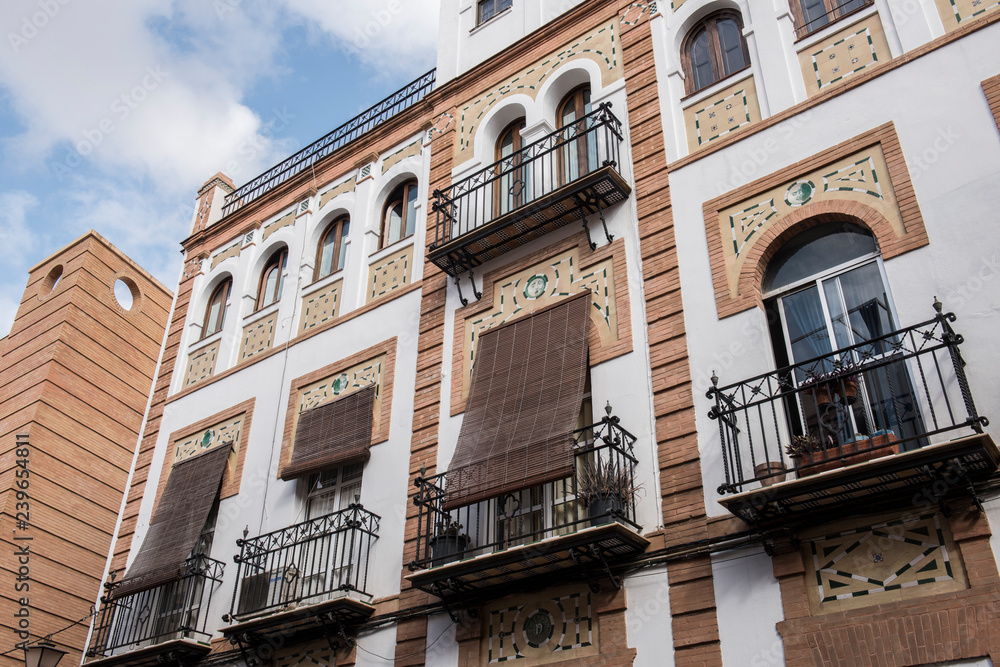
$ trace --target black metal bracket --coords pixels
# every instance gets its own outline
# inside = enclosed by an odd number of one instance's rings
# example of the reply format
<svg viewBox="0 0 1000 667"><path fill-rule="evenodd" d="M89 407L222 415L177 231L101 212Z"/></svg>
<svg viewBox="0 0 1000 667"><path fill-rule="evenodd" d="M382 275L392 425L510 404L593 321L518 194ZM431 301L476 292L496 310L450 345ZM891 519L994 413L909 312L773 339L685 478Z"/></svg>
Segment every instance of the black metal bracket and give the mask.
<svg viewBox="0 0 1000 667"><path fill-rule="evenodd" d="M599 560L607 576L616 590L620 590L622 586L621 580L612 573L610 567L605 558L603 550L596 544L590 544L589 548L592 556Z"/></svg>
<svg viewBox="0 0 1000 667"><path fill-rule="evenodd" d="M329 646L336 656L340 648L350 651L355 646L356 642L355 638L351 637L347 634L346 628L342 620L329 611L318 615L315 618L316 622L322 626L323 635L327 640ZM334 639L335 635L339 640ZM342 645L338 642L343 641Z"/></svg>
<svg viewBox="0 0 1000 667"><path fill-rule="evenodd" d="M599 594L601 589L599 583L590 576L590 572L583 562L579 551L580 547L570 550L569 555L570 559L579 567L581 573L581 577L586 581L591 592L595 594Z"/></svg>
<svg viewBox="0 0 1000 667"><path fill-rule="evenodd" d="M578 208L578 212L583 228L586 233L587 242L591 250L592 251L596 250L597 246L595 242L593 242L587 222L587 216L585 212L585 208L581 200L576 196L573 198L580 204L580 208Z"/></svg>
<svg viewBox="0 0 1000 667"><path fill-rule="evenodd" d="M597 199L598 212L608 244L609 244L614 240L614 236L609 233L606 220L603 211L601 204L601 200Z"/></svg>
<svg viewBox="0 0 1000 667"><path fill-rule="evenodd" d="M458 624L460 623L460 609L452 609L444 592L444 586L441 585L441 582L435 582L432 587L435 595L440 598L446 612L453 623Z"/></svg>
<svg viewBox="0 0 1000 667"><path fill-rule="evenodd" d="M453 278L455 284L458 291L459 299L463 307L464 306L468 306L468 300L463 296L460 283L460 279L457 273Z"/></svg>
<svg viewBox="0 0 1000 667"><path fill-rule="evenodd" d="M463 248L463 254L466 260L466 265L469 271L469 277L473 293L477 301L482 299L482 293L476 290L475 279L473 271L473 258L467 248Z"/></svg>
<svg viewBox="0 0 1000 667"><path fill-rule="evenodd" d="M182 667L183 664L181 660L181 656L176 651L169 651L169 652L155 656L157 664L174 664L180 667Z"/></svg>
<svg viewBox="0 0 1000 667"><path fill-rule="evenodd" d="M238 633L230 637L230 643L238 647L240 652L247 667L255 667L261 663L257 656L256 648L265 643L263 638L253 633L246 632L242 633Z"/></svg>

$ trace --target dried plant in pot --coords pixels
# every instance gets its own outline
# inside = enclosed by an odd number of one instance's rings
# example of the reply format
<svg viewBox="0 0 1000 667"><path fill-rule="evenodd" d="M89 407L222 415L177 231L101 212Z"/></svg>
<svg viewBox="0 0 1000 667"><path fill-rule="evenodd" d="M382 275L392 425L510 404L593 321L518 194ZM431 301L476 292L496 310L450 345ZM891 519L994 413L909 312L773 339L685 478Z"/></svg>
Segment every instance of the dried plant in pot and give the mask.
<svg viewBox="0 0 1000 667"><path fill-rule="evenodd" d="M580 495L584 500L587 507L588 515L592 525L600 525L608 523L618 517L626 517L627 509L631 507L641 487L635 483L631 467L628 463L608 458L587 463L579 474L578 478Z"/></svg>
<svg viewBox="0 0 1000 667"><path fill-rule="evenodd" d="M429 542L433 558L433 565L438 566L454 562L459 560L460 555L468 549L470 542L470 537L463 532L463 525L455 521L441 521L436 524L434 533Z"/></svg>

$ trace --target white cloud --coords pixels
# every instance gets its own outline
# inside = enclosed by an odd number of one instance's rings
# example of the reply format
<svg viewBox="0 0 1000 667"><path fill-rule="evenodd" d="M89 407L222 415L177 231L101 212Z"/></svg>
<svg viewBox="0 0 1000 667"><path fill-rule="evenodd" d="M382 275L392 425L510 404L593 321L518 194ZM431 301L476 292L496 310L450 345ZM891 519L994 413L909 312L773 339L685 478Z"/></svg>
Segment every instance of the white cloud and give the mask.
<svg viewBox="0 0 1000 667"><path fill-rule="evenodd" d="M8 264L15 259L34 249L36 240L26 223L28 210L38 205L38 199L31 193L19 190L0 193L0 246L8 249L15 248L19 251L15 253L7 253L7 260Z"/></svg>
<svg viewBox="0 0 1000 667"><path fill-rule="evenodd" d="M314 22L336 46L371 69L384 74L407 74L418 75L432 68L435 64L439 9L439 0L368 0L361 2L354 0L284 0L289 7L310 22Z"/></svg>
<svg viewBox="0 0 1000 667"><path fill-rule="evenodd" d="M260 147L247 171L260 170L280 156L283 147L259 135L263 120L242 102L244 90L255 78L276 72L272 64L282 31L275 27L274 11L262 2L243 2L239 11L221 15L211 3L182 0L166 3L155 0L131 0L125 4L108 0L6 0L0 7L0 25L15 26L0 49L0 83L9 89L13 106L28 127L13 143L17 159L31 161L50 157L50 169L62 181L85 162L106 170L125 169L153 179L160 189L186 195L237 156L242 143L252 141ZM43 22L41 5L59 8ZM37 30L28 30L25 20Z"/></svg>

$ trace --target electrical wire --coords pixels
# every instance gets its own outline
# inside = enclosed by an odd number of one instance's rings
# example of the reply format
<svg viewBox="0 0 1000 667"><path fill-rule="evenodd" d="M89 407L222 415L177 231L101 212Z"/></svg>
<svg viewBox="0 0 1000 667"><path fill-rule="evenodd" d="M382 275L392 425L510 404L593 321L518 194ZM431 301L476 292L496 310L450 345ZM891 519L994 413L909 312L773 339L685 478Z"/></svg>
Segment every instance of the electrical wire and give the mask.
<svg viewBox="0 0 1000 667"><path fill-rule="evenodd" d="M443 637L446 632L456 626L458 624L453 624L448 626L439 634L437 638L423 649L401 656L390 658L381 655L366 649L358 643L355 644L357 648L365 653L389 662L393 662L399 658L409 658L424 653L438 642Z"/></svg>
<svg viewBox="0 0 1000 667"><path fill-rule="evenodd" d="M71 623L67 626L44 636L40 637L38 641L48 640L53 636L61 633L77 625L81 625L85 621L96 615L98 612L96 608L91 608L90 613L84 617ZM22 650L15 647L15 648L2 653L0 653L0 656L7 656L17 650Z"/></svg>

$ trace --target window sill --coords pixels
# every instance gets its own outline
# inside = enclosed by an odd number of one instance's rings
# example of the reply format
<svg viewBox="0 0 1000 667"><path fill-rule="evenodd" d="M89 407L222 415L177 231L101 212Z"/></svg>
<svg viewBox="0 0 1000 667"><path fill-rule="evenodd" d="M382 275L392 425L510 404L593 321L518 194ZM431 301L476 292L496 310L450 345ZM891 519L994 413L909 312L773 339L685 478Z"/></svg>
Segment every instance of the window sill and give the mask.
<svg viewBox="0 0 1000 667"><path fill-rule="evenodd" d="M303 296L307 296L342 279L345 273L345 269L340 269L315 281L302 289L301 294Z"/></svg>
<svg viewBox="0 0 1000 667"><path fill-rule="evenodd" d="M392 244L378 250L369 255L369 263L377 261L399 250L403 247L408 244L412 245L415 241L416 234L414 233L397 241Z"/></svg>
<svg viewBox="0 0 1000 667"><path fill-rule="evenodd" d="M826 24L817 28L804 33L799 36L799 27L796 28L796 39L794 43L796 49L807 46L806 42L813 43L823 38L837 30L827 30L836 26L838 30L847 20L854 18L867 18L869 15L878 13L872 0L864 5L848 13L838 17ZM866 10L873 10L869 12Z"/></svg>
<svg viewBox="0 0 1000 667"><path fill-rule="evenodd" d="M280 304L280 299L279 301L264 307L245 317L243 321L245 326L253 323L268 316L269 315L278 311Z"/></svg>
<svg viewBox="0 0 1000 667"><path fill-rule="evenodd" d="M505 9L486 20L478 24L469 31L470 35L474 34L484 27L495 21L502 16L512 13L513 7L512 6Z"/></svg>
<svg viewBox="0 0 1000 667"><path fill-rule="evenodd" d="M189 352L195 352L214 343L222 338L225 329L223 329L200 339L192 343L189 347Z"/></svg>
<svg viewBox="0 0 1000 667"><path fill-rule="evenodd" d="M751 65L748 65L725 78L715 82L709 86L688 95L680 100L682 109L686 109L702 101L711 97L726 88L752 76Z"/></svg>

